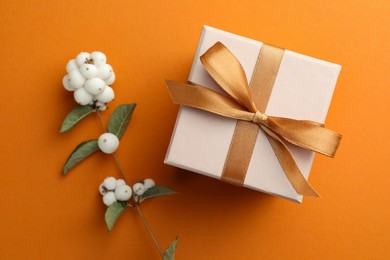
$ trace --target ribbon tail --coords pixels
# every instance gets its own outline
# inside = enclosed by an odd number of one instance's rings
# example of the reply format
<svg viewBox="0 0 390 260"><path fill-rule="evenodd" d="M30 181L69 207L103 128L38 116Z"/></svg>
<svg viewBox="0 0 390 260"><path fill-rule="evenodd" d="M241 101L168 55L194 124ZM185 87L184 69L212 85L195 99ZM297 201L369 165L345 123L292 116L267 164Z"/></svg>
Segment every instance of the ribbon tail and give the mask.
<svg viewBox="0 0 390 260"><path fill-rule="evenodd" d="M337 150L339 146L341 139L341 135L331 130L324 128L322 124L315 122L303 120L296 120L287 118L275 117L269 117L269 120L264 124L271 130L284 140L288 141L292 144L330 157L334 157Z"/></svg>
<svg viewBox="0 0 390 260"><path fill-rule="evenodd" d="M270 143L281 166L286 176L289 180L292 186L298 194L305 196L320 197L320 196L308 182L302 174L287 147L279 137L279 136L266 127L264 126L260 126L266 133L266 135Z"/></svg>

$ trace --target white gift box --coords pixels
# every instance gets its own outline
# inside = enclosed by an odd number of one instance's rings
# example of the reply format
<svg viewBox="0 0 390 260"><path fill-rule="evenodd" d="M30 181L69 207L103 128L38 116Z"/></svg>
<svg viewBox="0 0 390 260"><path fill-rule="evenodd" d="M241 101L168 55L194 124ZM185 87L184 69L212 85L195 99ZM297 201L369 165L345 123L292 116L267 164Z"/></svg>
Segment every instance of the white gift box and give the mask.
<svg viewBox="0 0 390 260"><path fill-rule="evenodd" d="M272 116L285 117L301 120L309 120L324 123L341 66L290 51L285 50L265 114ZM181 106L179 112L165 160L165 163L171 165L215 178L220 179L237 121L193 108ZM219 40L238 58L244 69L249 83L263 42L250 39L204 25L190 74L188 80L217 91L223 91L214 81L203 67L200 61L199 57ZM243 185L248 188L275 195L298 202L302 202L302 196L297 194L282 169L268 140L263 132L259 132ZM303 175L308 178L314 157L314 153L286 143Z"/></svg>

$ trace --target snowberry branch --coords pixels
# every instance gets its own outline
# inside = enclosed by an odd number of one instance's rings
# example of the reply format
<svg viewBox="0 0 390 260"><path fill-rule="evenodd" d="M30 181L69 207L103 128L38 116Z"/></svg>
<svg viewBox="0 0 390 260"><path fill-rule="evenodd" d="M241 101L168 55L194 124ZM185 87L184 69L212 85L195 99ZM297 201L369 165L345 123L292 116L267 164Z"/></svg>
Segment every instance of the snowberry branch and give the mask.
<svg viewBox="0 0 390 260"><path fill-rule="evenodd" d="M107 207L105 214L105 220L108 230L111 231L115 223L126 208L131 207L135 208L155 245L161 257L165 260L173 260L176 246L178 242L178 238L171 243L163 253L150 227L139 206L141 202L147 199L176 193L175 191L163 186L156 186L152 179L145 179L137 181L132 187L127 184L127 179L116 152L119 146L119 143L129 123L136 104L123 104L118 106L111 115L107 128L102 119L100 112L107 109L106 105L114 99L114 91L111 87L115 80L115 74L112 67L106 63L107 59L104 53L96 51L91 53L81 52L76 58L69 61L66 66L67 75L63 77L63 84L66 90L73 92L74 99L80 105L69 113L63 122L60 132L63 133L68 131L72 128L84 118L91 113L96 112L103 134L100 135L98 139L89 140L81 143L72 151L65 164L62 172L66 174L76 165L98 150L106 154L111 154L113 157L122 179L117 179L113 177L106 177L99 187L99 191L103 198L103 202Z"/></svg>

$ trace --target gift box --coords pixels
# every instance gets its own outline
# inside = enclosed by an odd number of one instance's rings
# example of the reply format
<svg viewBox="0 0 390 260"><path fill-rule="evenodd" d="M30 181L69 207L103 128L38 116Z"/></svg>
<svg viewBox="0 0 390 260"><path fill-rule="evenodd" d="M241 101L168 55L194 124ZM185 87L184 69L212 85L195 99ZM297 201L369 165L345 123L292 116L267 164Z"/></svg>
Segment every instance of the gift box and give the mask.
<svg viewBox="0 0 390 260"><path fill-rule="evenodd" d="M242 66L247 81L252 85L252 75L259 64L265 63L263 72L259 69L265 79L265 83L260 81L260 87L272 81L269 91L260 90L260 94L252 95L254 99L262 98L268 95L267 100L260 105L264 111L256 112L257 108L253 111L249 111L253 117L249 123L259 123L258 132L255 136L253 141L246 141L247 135L245 125L241 131L241 140L236 134L238 122L243 120L223 116L225 109L221 108L219 112L213 113L199 109L197 105L185 104L180 107L170 144L165 159L166 164L230 182L259 191L278 196L298 202L302 202L302 195L298 194L294 181L294 177L288 176L285 169L295 163L304 179L308 178L314 157L314 152L306 149L305 145L293 145L297 142L286 142L289 138L281 137L280 133L273 134L271 130L273 123L268 122L272 117L281 118L281 122L274 125L285 125L286 118L308 122L315 121L312 127L321 127L320 123L324 123L341 66L287 50L282 50L277 62L273 61L273 47L260 42L210 27L204 25L188 80L191 84L184 85L177 90L199 86L216 91L209 94L221 93L221 98L228 96L218 83L223 80L224 75L213 79L199 58L211 48L222 48L225 56L234 56ZM231 167L230 172L241 171L234 168L246 161L241 181L237 182L230 177L225 177L226 167ZM237 146L248 146L244 142L253 142L253 149L245 152L238 150L231 160L232 145L234 137ZM288 148L294 162L289 161L281 164L280 152L275 151L280 148L284 153L283 147ZM272 48L267 52L271 54L270 62L265 58L258 58L267 53L265 48ZM295 126L296 131L295 135L299 140L300 134L306 132ZM236 72L232 73L227 71L225 77L236 77ZM238 101L239 105L231 105L239 110L245 101ZM222 66L228 66L225 70L229 70L230 62L221 61ZM328 142L319 137L312 143ZM267 71L267 66L274 66L273 70ZM219 102L209 101L211 107ZM338 142L340 138L336 133L330 133L338 138ZM202 60L208 62L208 56ZM192 102L191 95L187 102ZM277 141L270 139L282 139ZM213 59L218 61L218 57Z"/></svg>

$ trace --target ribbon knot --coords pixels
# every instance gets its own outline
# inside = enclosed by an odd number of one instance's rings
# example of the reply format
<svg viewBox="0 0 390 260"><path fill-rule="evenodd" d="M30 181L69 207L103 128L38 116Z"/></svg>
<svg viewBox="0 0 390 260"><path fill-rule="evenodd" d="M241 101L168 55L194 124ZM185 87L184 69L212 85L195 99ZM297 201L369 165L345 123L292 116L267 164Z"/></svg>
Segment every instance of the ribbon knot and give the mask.
<svg viewBox="0 0 390 260"><path fill-rule="evenodd" d="M204 67L210 75L227 94L227 96L199 85L182 83L167 80L167 84L174 103L192 107L241 121L247 121L257 124L266 135L285 174L292 186L298 194L319 197L318 193L312 188L300 171L293 157L284 142L288 142L296 146L332 157L334 156L341 139L341 135L323 127L320 123L304 120L298 120L286 118L270 116L260 112L257 109L249 88L245 73L240 63L234 55L221 43L219 41L204 53L200 58ZM281 50L264 44L262 45L270 48L260 50L260 55L266 51L270 57L275 57L275 49ZM267 82L274 74L265 68L262 76ZM241 145L254 147L253 143L244 137ZM245 172L240 172L234 175L246 176L246 169L244 166ZM241 161L240 158L234 158L234 164ZM248 153L246 159L250 159L251 153ZM239 152L237 156L243 156ZM238 171L234 167L233 172ZM258 81L256 78L251 81ZM257 142L254 137L253 142Z"/></svg>
<svg viewBox="0 0 390 260"><path fill-rule="evenodd" d="M261 111L256 111L253 115L253 117L251 121L254 123L259 125L259 126L265 122L268 118L269 117L265 114L260 112Z"/></svg>

